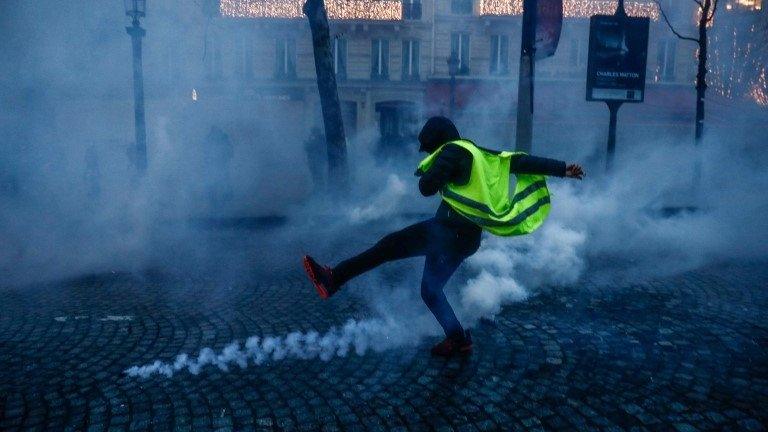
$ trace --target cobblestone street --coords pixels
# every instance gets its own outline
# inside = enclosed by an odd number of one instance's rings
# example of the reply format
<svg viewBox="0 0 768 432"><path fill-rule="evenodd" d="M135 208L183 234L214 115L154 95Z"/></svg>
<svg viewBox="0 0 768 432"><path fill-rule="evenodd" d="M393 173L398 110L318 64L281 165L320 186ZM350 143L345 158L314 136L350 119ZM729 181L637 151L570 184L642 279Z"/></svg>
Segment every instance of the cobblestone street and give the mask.
<svg viewBox="0 0 768 432"><path fill-rule="evenodd" d="M475 353L467 359L444 360L429 357L428 347L437 340L429 337L419 345L322 361L292 359L224 372L211 365L195 376L183 370L170 378L158 375L145 379L126 377L122 371L131 366L171 360L180 353L196 354L203 346L219 350L229 343L255 335L283 335L291 331L324 330L367 312L351 295L323 303L315 297L298 266L292 270L270 269L271 276L214 290L206 280L184 280L157 272L140 277L126 273L111 273L25 287L3 289L0 305L0 430L159 430L305 430L571 430L765 430L768 419L768 290L768 270L763 263L709 267L673 276L617 286L598 285L587 278L574 286L548 288L524 302L507 306L494 322L485 322L474 329Z"/></svg>

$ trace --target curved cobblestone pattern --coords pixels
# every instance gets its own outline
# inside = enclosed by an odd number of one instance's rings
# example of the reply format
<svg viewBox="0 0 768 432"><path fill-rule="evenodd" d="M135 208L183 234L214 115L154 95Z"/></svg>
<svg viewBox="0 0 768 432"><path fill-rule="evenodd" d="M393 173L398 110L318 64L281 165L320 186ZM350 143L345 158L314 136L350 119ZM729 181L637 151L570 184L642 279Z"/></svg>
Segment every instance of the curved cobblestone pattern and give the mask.
<svg viewBox="0 0 768 432"><path fill-rule="evenodd" d="M594 429L617 430L765 430L768 419L768 291L768 271L763 264L722 265L667 278L620 286L583 282L574 287L551 287L525 302L509 306L492 322L483 322L473 333L477 351L467 359L445 360L428 357L429 339L418 346L321 361L289 360L224 372L210 366L197 375L186 373L140 379L125 377L123 369L160 359L168 361L181 353L197 353L203 346L220 350L228 343L255 335L280 335L297 330L322 330L367 313L350 295L320 303L297 270L259 283L238 283L223 288L206 279L175 279L156 274L141 278L123 274L111 274L3 291L0 307L0 430L237 430L538 430Z"/></svg>

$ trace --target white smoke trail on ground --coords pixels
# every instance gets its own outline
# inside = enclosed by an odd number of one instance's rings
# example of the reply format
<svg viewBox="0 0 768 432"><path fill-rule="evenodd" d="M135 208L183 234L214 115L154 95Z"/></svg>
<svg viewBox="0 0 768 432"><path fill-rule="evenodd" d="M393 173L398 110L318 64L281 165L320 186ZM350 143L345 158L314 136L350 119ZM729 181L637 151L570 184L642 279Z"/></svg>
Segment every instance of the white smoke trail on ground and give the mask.
<svg viewBox="0 0 768 432"><path fill-rule="evenodd" d="M307 360L318 358L323 361L327 361L334 357L345 357L352 352L361 356L369 350L381 351L410 343L415 344L420 339L403 325L391 320L374 319L361 321L350 320L340 328L334 327L322 334L316 331L302 332L292 332L284 336L249 337L243 345L238 341L232 342L218 353L210 348L203 348L195 358L185 353L179 355L171 362L163 362L159 360L147 365L130 367L124 371L128 376L146 378L156 374L170 378L177 372L185 370L197 376L205 366L214 366L226 372L235 366L244 369L250 364L258 366L274 361L293 359Z"/></svg>

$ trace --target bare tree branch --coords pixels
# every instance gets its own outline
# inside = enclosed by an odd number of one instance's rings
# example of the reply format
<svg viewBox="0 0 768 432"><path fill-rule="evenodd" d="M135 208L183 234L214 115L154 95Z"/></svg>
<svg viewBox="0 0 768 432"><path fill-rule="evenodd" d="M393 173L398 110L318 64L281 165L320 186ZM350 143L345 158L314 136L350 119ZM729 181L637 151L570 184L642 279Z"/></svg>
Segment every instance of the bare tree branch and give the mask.
<svg viewBox="0 0 768 432"><path fill-rule="evenodd" d="M701 9L703 9L704 5L703 4L700 0L693 0L694 2L698 4Z"/></svg>
<svg viewBox="0 0 768 432"><path fill-rule="evenodd" d="M666 13L661 5L659 0L654 0L658 7L661 13L664 20L669 28L678 38L682 40L686 40L698 43L701 41L697 38L686 36L681 35L673 26L668 18ZM692 0L698 3L699 3L699 0Z"/></svg>
<svg viewBox="0 0 768 432"><path fill-rule="evenodd" d="M707 22L711 22L714 18L717 8L718 4L718 0L713 0L713 5L711 13L707 20Z"/></svg>

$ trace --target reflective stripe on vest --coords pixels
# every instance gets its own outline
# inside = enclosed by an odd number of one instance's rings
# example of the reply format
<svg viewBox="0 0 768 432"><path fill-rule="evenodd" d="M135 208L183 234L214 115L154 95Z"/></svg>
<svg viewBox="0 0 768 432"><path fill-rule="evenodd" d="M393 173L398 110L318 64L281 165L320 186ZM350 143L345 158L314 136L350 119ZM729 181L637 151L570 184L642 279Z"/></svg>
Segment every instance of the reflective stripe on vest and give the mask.
<svg viewBox="0 0 768 432"><path fill-rule="evenodd" d="M458 145L471 153L473 158L469 181L464 185L448 184L440 191L442 198L458 213L491 233L502 236L511 236L531 233L543 223L550 211L550 195L546 185L545 177L540 175L518 174L514 192L511 200L509 192L511 159L525 153L504 151L497 154L484 150L467 140L458 140L444 144L420 163L417 172L417 176L428 171L445 145L450 144Z"/></svg>

